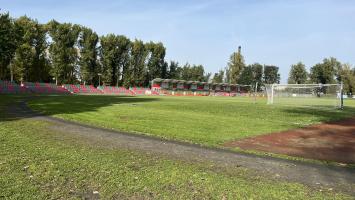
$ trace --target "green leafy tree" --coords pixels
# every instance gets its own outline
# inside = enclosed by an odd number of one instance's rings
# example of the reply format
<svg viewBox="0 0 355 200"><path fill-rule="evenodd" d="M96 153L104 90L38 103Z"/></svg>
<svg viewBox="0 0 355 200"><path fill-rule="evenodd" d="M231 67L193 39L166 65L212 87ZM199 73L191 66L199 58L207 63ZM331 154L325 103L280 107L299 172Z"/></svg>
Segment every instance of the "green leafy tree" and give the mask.
<svg viewBox="0 0 355 200"><path fill-rule="evenodd" d="M310 71L310 76L311 82L316 83L320 83L324 84L335 83L336 81L340 82L341 78L339 73L341 69L341 63L336 60L336 59L331 57L331 58L327 59L329 58L324 59L322 63L319 63L312 67Z"/></svg>
<svg viewBox="0 0 355 200"><path fill-rule="evenodd" d="M101 46L100 47L100 55L102 67L101 73L102 71L102 81L105 84L111 85L113 81L114 73L113 69L117 68L118 64L118 63L115 56L116 43L115 45L116 36L112 34L110 34L106 36L101 36L100 39Z"/></svg>
<svg viewBox="0 0 355 200"><path fill-rule="evenodd" d="M244 59L241 53L241 47L239 47L238 50L238 52L234 52L230 57L230 59L228 63L229 71L228 75L230 76L229 78L230 83L235 84L237 83L239 78L242 71L245 66Z"/></svg>
<svg viewBox="0 0 355 200"><path fill-rule="evenodd" d="M38 23L38 21L34 21L34 25L35 29L34 34L34 41L33 45L34 51L34 56L32 68L31 72L30 81L49 82L50 80L50 66L49 64L47 51L49 44L47 40L47 36L48 30L47 30L45 25L41 24Z"/></svg>
<svg viewBox="0 0 355 200"><path fill-rule="evenodd" d="M169 65L168 62L164 61L164 64L162 65L161 72L161 78L166 79L164 78L168 78L169 73L168 75L168 69Z"/></svg>
<svg viewBox="0 0 355 200"><path fill-rule="evenodd" d="M240 76L238 80L238 84L246 85L250 85L253 84L254 81L253 70L251 66L246 66L242 71Z"/></svg>
<svg viewBox="0 0 355 200"><path fill-rule="evenodd" d="M226 67L225 70L225 76L223 82L228 83L232 82L231 81L230 71L229 67Z"/></svg>
<svg viewBox="0 0 355 200"><path fill-rule="evenodd" d="M164 78L163 76L167 75L162 73L167 71L164 68L166 67L164 59L165 58L166 50L162 43L158 43L150 42L146 44L146 47L149 52L149 56L147 66L148 67L146 76L146 81L148 81L148 83L155 78Z"/></svg>
<svg viewBox="0 0 355 200"><path fill-rule="evenodd" d="M209 81L211 74L209 73L205 73L204 68L202 65L191 65L188 63L186 63L183 67L179 67L178 70L180 75L179 76L181 79L189 81L200 81L205 82Z"/></svg>
<svg viewBox="0 0 355 200"><path fill-rule="evenodd" d="M98 46L99 38L97 34L90 29L85 27L81 27L81 32L79 36L80 62L80 70L81 78L84 83L94 84L94 85L98 84L98 74L100 70L98 59Z"/></svg>
<svg viewBox="0 0 355 200"><path fill-rule="evenodd" d="M258 85L258 91L260 91L263 85L263 67L262 65L258 63L253 63L255 64L249 65L252 69L253 76L253 80L251 84L253 85L253 88L256 84L257 83Z"/></svg>
<svg viewBox="0 0 355 200"><path fill-rule="evenodd" d="M129 56L131 45L131 41L123 35L115 36L114 34L110 34L106 36L102 36L100 40L101 42L101 48L100 53L103 67L102 69L103 77L103 81L109 84L118 86L120 82L125 82L125 78L129 83L131 79L130 75L129 66L131 61Z"/></svg>
<svg viewBox="0 0 355 200"><path fill-rule="evenodd" d="M204 67L201 65L193 65L190 69L191 76L190 80L197 81L205 81L205 76Z"/></svg>
<svg viewBox="0 0 355 200"><path fill-rule="evenodd" d="M127 78L124 81L124 86L128 87L131 86L141 86L143 85L145 81L146 69L146 60L148 55L148 51L146 47L143 42L144 41L138 40L136 39L132 44L131 55L130 60L129 71L128 71L130 75L125 77Z"/></svg>
<svg viewBox="0 0 355 200"><path fill-rule="evenodd" d="M339 72L340 77L343 83L343 87L344 93L350 94L354 94L355 90L355 67L352 71L350 64L343 64L342 67Z"/></svg>
<svg viewBox="0 0 355 200"><path fill-rule="evenodd" d="M212 74L213 73L208 72L210 73L205 73L204 77L202 81L205 82L210 82L210 81Z"/></svg>
<svg viewBox="0 0 355 200"><path fill-rule="evenodd" d="M10 77L10 72L9 65L12 59L13 58L18 44L17 44L20 37L18 33L17 28L15 27L13 19L9 16L9 13L0 13L0 79L6 79Z"/></svg>
<svg viewBox="0 0 355 200"><path fill-rule="evenodd" d="M178 70L179 66L178 62L172 61L170 61L168 74L168 78L173 79L180 79L179 72Z"/></svg>
<svg viewBox="0 0 355 200"><path fill-rule="evenodd" d="M219 70L218 72L214 74L212 81L212 83L223 83L224 79L224 77L225 71L223 70Z"/></svg>
<svg viewBox="0 0 355 200"><path fill-rule="evenodd" d="M263 67L262 65L258 63L254 63L245 67L241 73L238 83L238 84L247 85L251 85L254 89L256 85L257 82L258 86L258 90L260 90L262 85L263 85L263 79L262 81L263 75Z"/></svg>
<svg viewBox="0 0 355 200"><path fill-rule="evenodd" d="M73 25L70 23L65 23L61 24L54 20L48 23L49 34L52 40L52 42L49 49L51 62L52 66L51 73L56 80L56 84L61 83L71 83L75 82L77 73L78 55L78 50L76 46L78 40L78 36L80 32L80 27L77 25Z"/></svg>
<svg viewBox="0 0 355 200"><path fill-rule="evenodd" d="M48 62L46 56L46 50L48 46L46 39L46 30L44 26L40 24L36 21L29 18L25 16L18 18L15 22L18 32L21 36L21 40L18 41L18 45L15 54L14 58L11 64L11 70L17 80L34 82L35 81L49 81L49 69Z"/></svg>
<svg viewBox="0 0 355 200"><path fill-rule="evenodd" d="M191 80L192 78L191 67L189 63L187 63L182 67L181 67L180 71L180 75L181 79L186 80Z"/></svg>
<svg viewBox="0 0 355 200"><path fill-rule="evenodd" d="M307 82L308 74L305 66L302 62L298 62L297 64L291 66L291 69L289 74L288 83L291 84L303 84Z"/></svg>
<svg viewBox="0 0 355 200"><path fill-rule="evenodd" d="M264 83L266 84L270 84L279 83L280 81L280 74L278 72L279 68L275 66L269 65L264 65Z"/></svg>
<svg viewBox="0 0 355 200"><path fill-rule="evenodd" d="M119 81L122 84L124 81L124 75L129 67L130 63L130 53L132 45L131 41L125 36L121 35L117 35L119 36L116 36L117 44L117 49L116 56L118 64L118 66L116 76L117 77L116 82L116 84L117 86ZM119 80L119 78L121 75L121 80Z"/></svg>

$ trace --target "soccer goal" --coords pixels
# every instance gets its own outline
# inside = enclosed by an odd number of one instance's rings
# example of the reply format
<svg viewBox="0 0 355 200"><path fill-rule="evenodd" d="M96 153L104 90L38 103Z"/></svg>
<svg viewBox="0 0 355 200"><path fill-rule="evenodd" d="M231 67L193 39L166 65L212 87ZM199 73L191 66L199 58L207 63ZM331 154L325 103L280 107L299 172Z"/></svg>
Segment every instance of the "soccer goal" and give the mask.
<svg viewBox="0 0 355 200"><path fill-rule="evenodd" d="M301 106L323 106L334 107L342 109L343 107L342 91L343 87L342 84L269 84L265 86L268 100L267 103L270 104L298 105Z"/></svg>

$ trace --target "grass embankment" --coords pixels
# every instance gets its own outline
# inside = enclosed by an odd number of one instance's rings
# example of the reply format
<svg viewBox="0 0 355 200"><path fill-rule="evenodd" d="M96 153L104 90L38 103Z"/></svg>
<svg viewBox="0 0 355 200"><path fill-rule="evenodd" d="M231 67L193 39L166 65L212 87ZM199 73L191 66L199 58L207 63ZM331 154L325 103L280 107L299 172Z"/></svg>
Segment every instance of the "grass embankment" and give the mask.
<svg viewBox="0 0 355 200"><path fill-rule="evenodd" d="M5 104L13 101L13 97L0 96L0 138L1 142L0 149L0 196L6 199L52 199L87 198L95 196L94 191L103 199L113 198L118 199L130 198L135 199L351 199L352 197L330 191L321 191L311 189L299 184L285 182L253 176L251 171L240 168L226 168L204 163L194 163L172 160L144 153L117 149L111 149L62 132L57 132L50 128L50 123L35 120L12 118L4 113Z"/></svg>
<svg viewBox="0 0 355 200"><path fill-rule="evenodd" d="M328 102L322 102L323 105L308 107L273 105L266 105L266 99L259 99L256 103L250 98L202 97L146 97L94 96L59 96L57 97L44 97L33 101L29 104L33 109L41 111L46 114L61 118L112 129L130 132L136 132L171 139L185 141L202 144L210 146L217 146L231 140L284 130L302 127L311 124L340 119L355 115L355 101L350 100L346 102L347 106L344 111L336 110L333 106L327 107Z"/></svg>

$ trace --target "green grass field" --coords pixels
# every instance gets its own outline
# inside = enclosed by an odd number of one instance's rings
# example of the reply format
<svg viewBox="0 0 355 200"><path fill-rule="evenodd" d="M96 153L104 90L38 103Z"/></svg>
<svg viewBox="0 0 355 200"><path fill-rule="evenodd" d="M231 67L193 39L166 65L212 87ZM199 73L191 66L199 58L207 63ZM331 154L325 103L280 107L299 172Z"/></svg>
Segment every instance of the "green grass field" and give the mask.
<svg viewBox="0 0 355 200"><path fill-rule="evenodd" d="M218 146L227 141L247 137L306 126L311 124L341 119L355 115L355 101L349 100L345 102L346 108L342 111L338 110L333 106L333 102L322 101L316 106L287 106L283 104L266 105L266 99L259 99L255 104L252 98L246 97L227 98L225 97L161 97L152 96L134 97L112 96L50 96L38 98L30 102L31 108L43 112L48 115L56 117L111 129L150 135L176 140L185 141L211 146Z"/></svg>
<svg viewBox="0 0 355 200"><path fill-rule="evenodd" d="M94 191L98 191L101 199L281 199L351 199L353 197L331 191L321 191L298 184L275 180L253 175L253 172L240 167L226 168L205 163L192 163L185 161L171 160L157 155L111 148L79 138L63 132L49 131L50 123L28 119L16 119L7 115L5 111L7 104L22 98L17 96L0 96L0 174L0 197L7 199L80 199L92 197ZM218 98L214 100L206 98L197 99L193 98L144 98L71 96L73 97L45 97L32 103L33 107L45 109L54 115L81 121L83 117L88 116L90 120L99 122L105 119L101 114L105 113L109 115L106 121L117 119L121 122L125 121L118 117L127 115L131 110L140 116L124 128L135 127L143 127L134 124L142 121L146 124L153 125L156 118L152 112L158 111L159 116L170 113L178 113L169 117L161 120L170 122L182 118L186 114L189 119L199 119L194 112L188 112L188 107L195 108L197 113L205 113L206 117L219 116L223 119L230 119L238 115L227 108L239 102L243 106L249 105L245 99L226 99ZM223 104L219 109L213 109L208 112L198 112L199 101L214 105ZM146 130L154 132L162 123ZM319 116L315 118L309 118L314 120L331 119ZM228 115L223 116L220 109L224 109ZM177 103L183 108L179 111ZM262 105L257 105L265 109L269 109ZM193 122L189 122L189 126L193 127ZM119 111L126 114L119 116ZM79 107L80 102L86 106ZM140 119L147 117L146 121ZM111 121L111 125L117 124ZM208 123L202 121L198 123Z"/></svg>

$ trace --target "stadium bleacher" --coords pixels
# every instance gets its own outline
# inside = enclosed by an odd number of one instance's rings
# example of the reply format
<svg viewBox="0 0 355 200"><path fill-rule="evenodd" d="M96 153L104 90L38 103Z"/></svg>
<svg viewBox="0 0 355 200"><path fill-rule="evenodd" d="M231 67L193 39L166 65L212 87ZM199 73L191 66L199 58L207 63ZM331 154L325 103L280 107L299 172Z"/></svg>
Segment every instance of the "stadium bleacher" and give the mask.
<svg viewBox="0 0 355 200"><path fill-rule="evenodd" d="M40 94L70 94L70 92L65 88L61 86L57 86L56 84L48 83L44 83L34 82L36 83L28 82L24 82L24 87L25 87L33 93Z"/></svg>
<svg viewBox="0 0 355 200"><path fill-rule="evenodd" d="M4 81L0 80L0 94L27 94L32 92L28 90L24 87L13 82L8 81Z"/></svg>
<svg viewBox="0 0 355 200"><path fill-rule="evenodd" d="M125 95L135 95L135 93L130 90L123 87L107 86L99 86L98 89L101 90L104 94L108 94Z"/></svg>
<svg viewBox="0 0 355 200"><path fill-rule="evenodd" d="M138 87L130 87L129 90L133 92L134 95L158 95L160 94L156 91L151 90L150 88Z"/></svg>
<svg viewBox="0 0 355 200"><path fill-rule="evenodd" d="M65 84L64 87L69 91L72 93L76 93L89 94L101 94L104 93L100 90L96 88L92 85L85 85L75 84L77 85L69 84Z"/></svg>

